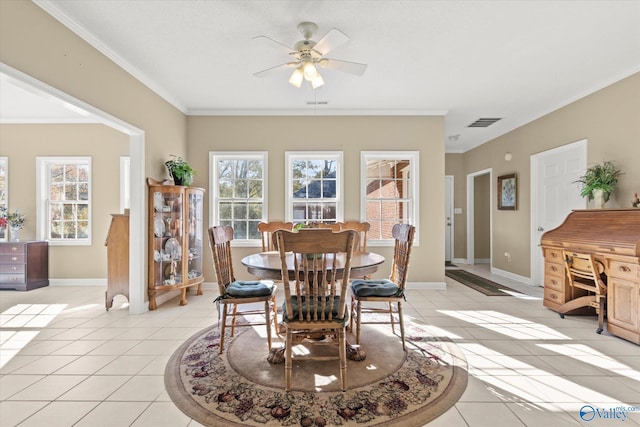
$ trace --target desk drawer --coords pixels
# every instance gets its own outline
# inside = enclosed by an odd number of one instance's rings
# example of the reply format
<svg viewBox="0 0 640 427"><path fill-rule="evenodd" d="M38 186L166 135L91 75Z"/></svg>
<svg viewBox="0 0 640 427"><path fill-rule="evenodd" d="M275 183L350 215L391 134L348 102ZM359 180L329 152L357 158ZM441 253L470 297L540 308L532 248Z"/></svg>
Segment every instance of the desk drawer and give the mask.
<svg viewBox="0 0 640 427"><path fill-rule="evenodd" d="M638 281L638 265L632 263L628 263L619 261L611 261L609 268L609 275L611 276L629 280L634 281Z"/></svg>
<svg viewBox="0 0 640 427"><path fill-rule="evenodd" d="M0 254L0 263L12 264L19 263L25 263L25 255L22 253L8 254L4 253L6 254Z"/></svg>
<svg viewBox="0 0 640 427"><path fill-rule="evenodd" d="M558 264L549 262L545 262L545 277L549 275L550 275L558 277L564 277L565 273L563 264Z"/></svg>
<svg viewBox="0 0 640 427"><path fill-rule="evenodd" d="M563 304L565 301L563 292L559 292L550 288L545 287L544 292L544 299L552 302L556 304Z"/></svg>
<svg viewBox="0 0 640 427"><path fill-rule="evenodd" d="M21 273L25 273L25 264L15 263L17 264L0 264L0 273L8 273L12 274Z"/></svg>
<svg viewBox="0 0 640 427"><path fill-rule="evenodd" d="M544 251L544 255L545 261L562 264L564 263L563 256L563 252L561 249L545 248Z"/></svg>
<svg viewBox="0 0 640 427"><path fill-rule="evenodd" d="M25 249L26 245L25 243L17 242L9 242L11 243L7 243L0 245L0 254L23 254L27 251Z"/></svg>
<svg viewBox="0 0 640 427"><path fill-rule="evenodd" d="M544 281L544 285L545 289L548 288L554 290L559 293L564 293L564 280L562 277L553 275L545 275Z"/></svg>
<svg viewBox="0 0 640 427"><path fill-rule="evenodd" d="M0 283L25 283L25 275L23 274L0 273Z"/></svg>

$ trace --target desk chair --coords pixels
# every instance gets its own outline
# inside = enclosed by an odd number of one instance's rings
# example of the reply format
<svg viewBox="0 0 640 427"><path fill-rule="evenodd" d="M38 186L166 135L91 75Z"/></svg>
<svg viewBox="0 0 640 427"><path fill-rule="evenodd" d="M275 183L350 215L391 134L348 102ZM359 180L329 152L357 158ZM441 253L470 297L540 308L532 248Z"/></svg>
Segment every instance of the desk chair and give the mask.
<svg viewBox="0 0 640 427"><path fill-rule="evenodd" d="M353 322L356 321L356 344L360 344L361 324L391 324L392 331L395 335L395 324L399 324L400 328L403 350L405 350L405 333L402 308L402 299L406 300L404 292L407 278L410 255L415 231L415 227L408 224L394 224L391 235L395 238L393 262L389 279L378 280L374 279L355 279L351 285L351 312L350 329L353 330ZM379 314L383 313L389 315L389 321L374 317L367 320L363 319L363 314ZM385 308L372 306L363 307L363 303L385 303ZM397 307L394 311L394 302Z"/></svg>
<svg viewBox="0 0 640 427"><path fill-rule="evenodd" d="M356 237L356 231L333 232L329 229L302 229L295 233L281 230L276 232L280 257L285 299L282 320L286 330L285 351L285 389L288 393L291 389L292 363L292 347L310 336L317 335L328 337L320 341L309 341L314 345L330 345L338 347L338 356L295 355L295 359L340 360L341 387L344 392L347 388L346 327L348 312L346 305L346 296L350 273L351 257ZM293 260L294 279L290 279L287 257ZM337 265L337 253L345 253L344 265ZM342 276L338 277L338 269L342 269Z"/></svg>
<svg viewBox="0 0 640 427"><path fill-rule="evenodd" d="M269 223L261 222L258 225L258 230L261 234L262 244L262 252L271 251L276 251L277 249L273 235L274 232L281 229L290 231L293 230L293 222L288 222L275 221L273 222L267 222Z"/></svg>
<svg viewBox="0 0 640 427"><path fill-rule="evenodd" d="M567 251L563 251L563 255L565 264L565 269L571 290L571 293L574 297L559 307L558 312L561 318L567 313L578 308L585 307L591 307L595 308L598 315L598 327L596 331L599 335L603 330L604 316L606 308L607 285L603 279L604 275L604 266L599 262L594 260L593 255ZM575 297L577 295L583 294L587 290L587 295Z"/></svg>
<svg viewBox="0 0 640 427"><path fill-rule="evenodd" d="M209 240L216 272L219 295L216 301L221 322L221 332L219 353L223 353L227 317L231 317L231 337L234 337L235 327L266 325L267 338L269 351L272 345L271 330L271 321L278 332L277 318L276 287L272 281L261 280L253 281L237 281L234 275L232 262L231 245L233 238L233 228L229 226L215 226L208 229ZM252 316L257 315L264 315L265 322L249 322L247 318L244 320L250 323L236 323L238 315ZM264 302L264 309L252 309L238 310L238 307L244 304L251 304ZM220 305L223 309L220 315Z"/></svg>

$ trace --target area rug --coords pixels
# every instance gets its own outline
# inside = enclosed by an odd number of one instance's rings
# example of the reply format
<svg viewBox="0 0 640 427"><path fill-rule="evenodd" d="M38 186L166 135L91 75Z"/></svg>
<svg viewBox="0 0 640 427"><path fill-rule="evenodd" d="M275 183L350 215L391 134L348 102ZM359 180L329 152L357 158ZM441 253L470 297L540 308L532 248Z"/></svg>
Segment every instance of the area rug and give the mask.
<svg viewBox="0 0 640 427"><path fill-rule="evenodd" d="M226 337L224 354L218 355L220 333L217 326L210 327L191 337L172 355L165 372L165 385L170 398L188 416L206 426L342 426L347 425L370 426L421 426L441 415L457 402L467 386L467 362L459 348L447 339L435 337L428 326L412 323L407 326L407 351L403 352L401 341L386 325L363 325L361 346L368 355L364 361L347 361L348 391L340 392L338 361L315 361L305 360L294 362L292 378L293 390L287 394L284 390L284 364L274 365L267 362L267 345L261 329L245 328L233 338ZM304 343L293 348L294 352L314 351L315 345ZM276 339L274 348L282 343Z"/></svg>
<svg viewBox="0 0 640 427"><path fill-rule="evenodd" d="M513 294L520 294L522 293L508 287L466 271L464 270L453 270L445 270L445 275L457 281L462 284L488 296L513 296Z"/></svg>

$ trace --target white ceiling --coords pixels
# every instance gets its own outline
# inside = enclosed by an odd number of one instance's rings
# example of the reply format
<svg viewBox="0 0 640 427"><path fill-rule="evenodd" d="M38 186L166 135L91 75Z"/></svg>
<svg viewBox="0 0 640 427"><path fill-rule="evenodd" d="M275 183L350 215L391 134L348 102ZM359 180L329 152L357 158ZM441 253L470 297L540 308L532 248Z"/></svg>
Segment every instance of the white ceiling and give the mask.
<svg viewBox="0 0 640 427"><path fill-rule="evenodd" d="M364 114L446 114L446 152L464 152L640 70L640 1L535 1L271 0L127 0L56 0L35 2L186 114L293 115ZM321 69L326 84L315 91L306 83L300 90L288 84L290 69L266 78L254 78L253 73L292 60L280 46L254 37L262 34L291 47L302 38L295 28L300 21L315 21L319 27L316 42L333 27L349 35L350 41L332 51L327 57L369 64L363 77ZM478 118L503 118L488 128L468 128ZM3 84L0 105L3 117L12 110ZM327 105L308 105L319 100Z"/></svg>

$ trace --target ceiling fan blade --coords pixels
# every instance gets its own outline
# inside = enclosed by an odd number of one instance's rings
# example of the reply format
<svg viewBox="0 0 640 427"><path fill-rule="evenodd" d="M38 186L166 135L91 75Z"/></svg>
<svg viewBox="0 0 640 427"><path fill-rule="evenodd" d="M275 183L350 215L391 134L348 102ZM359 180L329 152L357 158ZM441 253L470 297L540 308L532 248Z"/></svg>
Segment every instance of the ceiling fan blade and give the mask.
<svg viewBox="0 0 640 427"><path fill-rule="evenodd" d="M257 72L253 74L255 77L266 77L277 71L289 68L293 68L299 65L297 62L288 62L290 63L285 63Z"/></svg>
<svg viewBox="0 0 640 427"><path fill-rule="evenodd" d="M345 43L349 40L349 37L338 29L333 28L321 39L314 45L313 49L322 55L326 54L335 48Z"/></svg>
<svg viewBox="0 0 640 427"><path fill-rule="evenodd" d="M261 35L260 36L256 36L251 39L256 40L261 40L268 41L270 46L271 45L275 44L279 47L284 48L287 52L288 53L294 52L296 50L295 49L267 36Z"/></svg>
<svg viewBox="0 0 640 427"><path fill-rule="evenodd" d="M324 58L317 62L323 67L331 70L335 70L361 76L363 75L367 68L367 64L333 59Z"/></svg>

